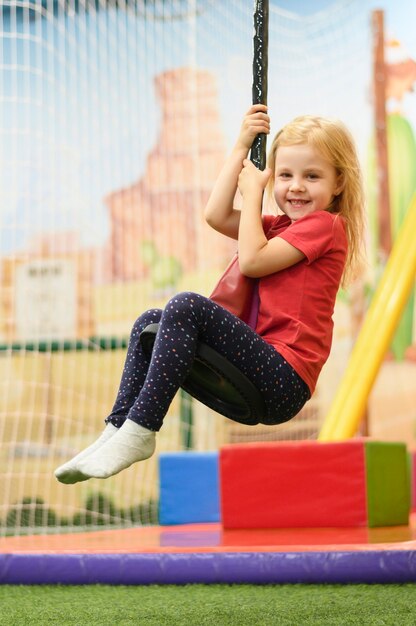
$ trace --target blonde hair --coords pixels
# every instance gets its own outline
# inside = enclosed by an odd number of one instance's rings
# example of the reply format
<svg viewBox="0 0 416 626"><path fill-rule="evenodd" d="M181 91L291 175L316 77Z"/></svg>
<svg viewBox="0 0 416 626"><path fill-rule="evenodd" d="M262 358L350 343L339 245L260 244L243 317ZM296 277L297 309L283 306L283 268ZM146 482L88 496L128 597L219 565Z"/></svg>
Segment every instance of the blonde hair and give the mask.
<svg viewBox="0 0 416 626"><path fill-rule="evenodd" d="M348 245L348 252L342 281L344 285L360 271L363 254L363 241L365 221L364 195L361 170L353 138L343 123L339 121L316 116L307 115L296 118L281 129L274 138L268 158L268 165L272 170L273 174L269 182L269 195L273 195L276 154L279 147L300 144L308 144L317 149L325 159L333 165L339 177L343 190L336 196L327 210L331 213L341 215L345 222Z"/></svg>

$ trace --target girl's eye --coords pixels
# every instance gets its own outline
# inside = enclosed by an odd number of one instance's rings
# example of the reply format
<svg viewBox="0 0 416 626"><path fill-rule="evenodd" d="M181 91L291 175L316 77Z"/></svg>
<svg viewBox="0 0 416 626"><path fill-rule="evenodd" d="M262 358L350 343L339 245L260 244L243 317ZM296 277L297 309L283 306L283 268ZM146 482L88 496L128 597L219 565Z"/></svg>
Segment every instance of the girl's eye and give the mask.
<svg viewBox="0 0 416 626"><path fill-rule="evenodd" d="M284 172L279 174L280 178L286 179L291 177L290 173Z"/></svg>
<svg viewBox="0 0 416 626"><path fill-rule="evenodd" d="M308 178L312 180L315 180L319 178L317 174L311 173L309 175L308 173Z"/></svg>

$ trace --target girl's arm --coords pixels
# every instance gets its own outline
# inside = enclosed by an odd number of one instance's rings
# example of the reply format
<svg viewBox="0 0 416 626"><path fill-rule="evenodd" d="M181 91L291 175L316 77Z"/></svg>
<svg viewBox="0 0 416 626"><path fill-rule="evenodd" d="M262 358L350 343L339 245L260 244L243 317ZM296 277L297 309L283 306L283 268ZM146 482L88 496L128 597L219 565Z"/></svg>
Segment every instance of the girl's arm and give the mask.
<svg viewBox="0 0 416 626"><path fill-rule="evenodd" d="M237 189L239 175L254 139L260 133L270 133L270 124L266 106L259 104L251 107L244 118L237 141L230 155L226 161L218 177L204 211L205 219L210 226L219 232L234 239L238 238L241 211L234 209L234 200Z"/></svg>
<svg viewBox="0 0 416 626"><path fill-rule="evenodd" d="M255 278L259 278L284 269L301 261L305 256L301 251L284 240L278 237L268 240L264 234L261 217L261 209L264 190L272 173L270 169L258 170L249 160L245 160L243 169L239 177L238 184L243 200L238 237L239 262L240 270L244 275Z"/></svg>

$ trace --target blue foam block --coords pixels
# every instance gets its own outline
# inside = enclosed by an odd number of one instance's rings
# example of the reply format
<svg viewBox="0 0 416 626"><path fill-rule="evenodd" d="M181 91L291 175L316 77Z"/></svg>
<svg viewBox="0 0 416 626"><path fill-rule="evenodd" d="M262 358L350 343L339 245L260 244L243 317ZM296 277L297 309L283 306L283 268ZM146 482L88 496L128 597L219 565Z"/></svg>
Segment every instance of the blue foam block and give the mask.
<svg viewBox="0 0 416 626"><path fill-rule="evenodd" d="M159 511L159 521L161 525L218 522L220 518L218 452L182 452L180 453L160 453L159 458L160 492Z"/></svg>

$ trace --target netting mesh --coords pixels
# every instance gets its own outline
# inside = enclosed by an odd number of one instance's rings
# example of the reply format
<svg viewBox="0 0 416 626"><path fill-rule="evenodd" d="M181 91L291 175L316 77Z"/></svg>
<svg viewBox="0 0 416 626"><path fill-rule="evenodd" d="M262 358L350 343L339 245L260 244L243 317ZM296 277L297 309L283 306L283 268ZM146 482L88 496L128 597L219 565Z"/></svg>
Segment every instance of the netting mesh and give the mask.
<svg viewBox="0 0 416 626"><path fill-rule="evenodd" d="M20 532L48 527L52 530L108 524L153 523L157 518L157 456L106 482L92 481L69 488L55 482L53 469L94 439L112 405L124 359L126 338L136 316L147 307L162 306L174 292L186 289L207 294L234 248L203 224L202 209L251 98L252 42L252 5L244 0L194 0L106 2L12 1L0 5L0 166L1 269L0 362L0 466L3 478L0 488L0 521L4 532ZM306 112L341 117L349 125L363 151L371 113L368 97L371 51L367 2L355 0L338 0L327 11L303 17L289 13L270 3L269 102L274 131L295 115ZM323 385L298 418L283 426L246 428L223 419L181 393L174 401L158 441L158 450L214 450L222 443L247 440L315 437L335 385ZM337 314L335 355L342 355L330 371L340 372L350 341L349 312L342 305Z"/></svg>

